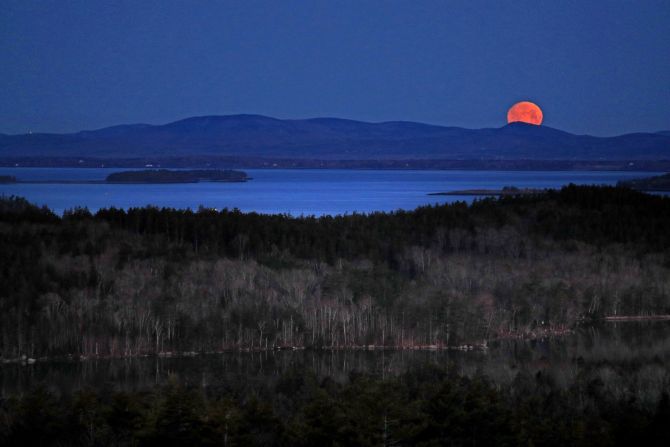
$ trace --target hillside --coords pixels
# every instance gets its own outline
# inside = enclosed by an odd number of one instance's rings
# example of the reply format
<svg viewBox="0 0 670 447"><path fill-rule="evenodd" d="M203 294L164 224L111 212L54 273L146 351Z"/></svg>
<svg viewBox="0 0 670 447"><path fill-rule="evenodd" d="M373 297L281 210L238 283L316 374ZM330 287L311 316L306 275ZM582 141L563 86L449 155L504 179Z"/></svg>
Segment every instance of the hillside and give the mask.
<svg viewBox="0 0 670 447"><path fill-rule="evenodd" d="M283 120L257 115L193 117L163 125L131 124L69 134L48 134L0 135L0 158L43 157L91 157L101 159L213 156L220 157L256 157L288 159L355 160L419 160L432 159L479 160L670 160L670 136L665 133L637 133L605 138L572 134L544 126L540 127L516 123L499 128L467 129L408 122L393 122L373 123L331 118L321 118L301 120Z"/></svg>

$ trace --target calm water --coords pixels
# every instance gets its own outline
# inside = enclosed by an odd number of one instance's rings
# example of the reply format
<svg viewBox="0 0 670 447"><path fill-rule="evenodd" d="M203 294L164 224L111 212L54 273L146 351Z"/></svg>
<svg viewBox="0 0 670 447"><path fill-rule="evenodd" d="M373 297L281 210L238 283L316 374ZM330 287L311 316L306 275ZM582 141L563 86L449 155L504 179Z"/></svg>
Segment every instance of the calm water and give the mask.
<svg viewBox="0 0 670 447"><path fill-rule="evenodd" d="M551 376L556 383L566 387L585 374L603 379L613 396L633 391L653 404L662 390L670 381L670 322L661 322L642 322L610 323L578 329L574 334L560 338L535 341L510 341L494 343L485 351L338 351L330 352L298 351L216 354L176 358L147 357L134 359L49 361L38 362L32 365L0 364L0 397L22 392L42 384L55 392L67 393L84 388L100 388L116 390L140 390L166 383L171 376L188 385L215 389L257 387L276 381L281 375L291 371L309 371L320 377L329 377L339 381L346 381L351 371L365 372L380 376L391 376L405 371L409 368L429 364L452 368L462 375L484 374L496 383L505 384L513 380L521 371L533 375L540 371Z"/></svg>
<svg viewBox="0 0 670 447"><path fill-rule="evenodd" d="M375 170L282 170L250 169L245 171L254 179L246 183L208 183L163 185L49 184L0 184L0 194L22 196L39 205L46 205L58 213L77 206L87 206L91 211L110 206L125 208L149 205L164 207L197 209L199 205L214 208L237 208L245 212L274 213L287 213L295 215L316 215L413 209L421 205L451 202L458 200L473 201L472 196L427 196L434 192L481 188L496 189L508 186L539 188L557 188L570 183L581 184L615 184L618 180L650 176L659 174L648 172L592 171L385 171ZM43 168L0 168L0 175L12 175L21 180L102 180L110 173L125 169Z"/></svg>

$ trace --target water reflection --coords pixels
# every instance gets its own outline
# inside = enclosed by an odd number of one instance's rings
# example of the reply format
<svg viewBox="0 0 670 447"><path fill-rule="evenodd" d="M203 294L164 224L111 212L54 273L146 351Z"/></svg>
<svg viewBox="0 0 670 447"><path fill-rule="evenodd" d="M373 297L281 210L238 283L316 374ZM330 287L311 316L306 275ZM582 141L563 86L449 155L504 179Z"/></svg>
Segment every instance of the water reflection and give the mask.
<svg viewBox="0 0 670 447"><path fill-rule="evenodd" d="M92 359L84 361L59 361L39 362L32 365L7 364L0 366L0 389L3 396L23 392L42 384L55 393L68 393L84 388L127 391L149 389L173 378L189 386L237 391L269 385L282 375L292 371L310 371L320 378L329 377L337 381L346 381L352 371L366 372L383 377L401 373L411 368L429 364L450 368L463 375L484 374L496 383L505 384L515 379L519 373L534 375L539 372L549 375L555 383L567 388L581 377L598 378L605 384L605 389L614 395L634 394L640 398L655 398L670 382L670 322L625 322L582 327L572 335L562 338L530 341L510 340L492 343L487 351L290 351L223 354L173 358L152 357L123 359Z"/></svg>

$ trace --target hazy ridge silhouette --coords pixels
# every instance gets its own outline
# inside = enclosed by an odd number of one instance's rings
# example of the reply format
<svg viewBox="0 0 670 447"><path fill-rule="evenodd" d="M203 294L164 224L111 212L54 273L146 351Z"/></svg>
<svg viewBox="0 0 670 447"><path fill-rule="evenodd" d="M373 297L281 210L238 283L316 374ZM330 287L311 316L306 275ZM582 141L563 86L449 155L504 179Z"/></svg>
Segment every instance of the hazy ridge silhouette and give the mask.
<svg viewBox="0 0 670 447"><path fill-rule="evenodd" d="M257 115L229 115L192 117L162 125L130 124L68 134L37 133L18 135L0 135L0 157L94 157L98 158L219 156L338 160L434 159L487 160L670 160L670 132L634 133L611 137L599 137L573 134L548 127L515 123L498 128L469 129L400 121L373 123L334 118L286 120Z"/></svg>

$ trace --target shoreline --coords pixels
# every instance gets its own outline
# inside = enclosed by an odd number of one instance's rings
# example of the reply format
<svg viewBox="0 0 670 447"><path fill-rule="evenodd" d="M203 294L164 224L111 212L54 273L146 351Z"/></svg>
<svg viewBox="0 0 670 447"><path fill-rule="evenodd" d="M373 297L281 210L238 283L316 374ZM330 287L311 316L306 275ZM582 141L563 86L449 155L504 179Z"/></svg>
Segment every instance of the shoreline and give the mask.
<svg viewBox="0 0 670 447"><path fill-rule="evenodd" d="M0 359L0 366L13 364L28 365L39 363L58 361L67 361L80 362L92 360L117 360L145 358L183 358L213 355L263 353L271 353L291 351L301 351L318 353L335 352L358 352L365 351L370 352L391 351L395 352L402 351L424 352L445 351L476 351L485 352L488 348L488 343L466 344L455 346L429 345L403 346L389 345L385 346L379 345L343 346L321 347L289 346L233 348L210 351L163 351L156 353L135 353L120 355L78 355L72 354L47 357L33 357L23 356L18 358Z"/></svg>
<svg viewBox="0 0 670 447"><path fill-rule="evenodd" d="M641 315L637 316L633 315L624 315L620 316L608 316L603 318L604 321L609 322L625 322L648 321L670 321L670 315L651 315L647 316Z"/></svg>
<svg viewBox="0 0 670 447"><path fill-rule="evenodd" d="M562 338L574 333L574 328L560 328L503 333L496 337L480 341L448 346L441 344L417 345L368 345L307 347L298 345L292 346L248 347L233 347L216 350L204 351L171 351L130 353L118 355L97 355L69 354L53 356L31 357L24 355L18 358L0 359L0 366L16 364L24 366L40 363L64 361L69 362L82 362L92 360L114 360L146 358L183 358L213 355L263 353L272 353L290 351L301 351L319 353L351 351L349 352L397 352L401 351L424 352L439 352L456 351L467 352L474 351L484 353L488 352L490 343L509 340L531 341L541 339ZM625 315L623 316L606 316L593 322L630 322L653 321L670 321L670 315Z"/></svg>
<svg viewBox="0 0 670 447"><path fill-rule="evenodd" d="M54 361L114 360L144 358L183 358L212 355L263 353L271 353L291 351L301 351L318 353L337 352L398 352L402 351L423 352L438 352L456 351L467 352L474 351L484 353L488 351L490 343L508 340L516 340L529 341L541 339L564 337L573 333L571 329L560 328L553 330L547 330L501 334L500 336L485 340L457 345L432 344L424 345L361 345L339 346L282 346L278 345L267 347L235 347L206 351L170 351L133 353L118 355L96 355L68 354L49 357L31 357L25 356L9 359L0 359L0 366L10 364L28 365Z"/></svg>

